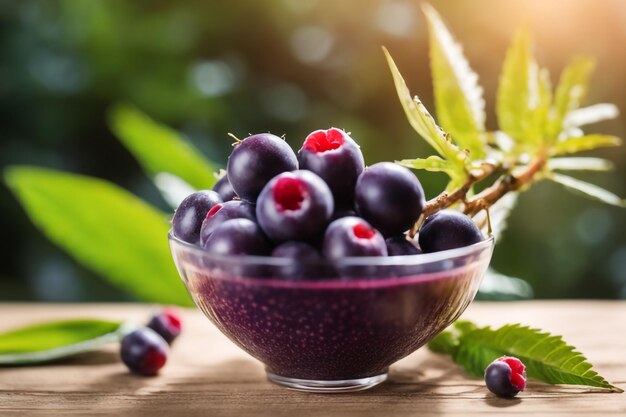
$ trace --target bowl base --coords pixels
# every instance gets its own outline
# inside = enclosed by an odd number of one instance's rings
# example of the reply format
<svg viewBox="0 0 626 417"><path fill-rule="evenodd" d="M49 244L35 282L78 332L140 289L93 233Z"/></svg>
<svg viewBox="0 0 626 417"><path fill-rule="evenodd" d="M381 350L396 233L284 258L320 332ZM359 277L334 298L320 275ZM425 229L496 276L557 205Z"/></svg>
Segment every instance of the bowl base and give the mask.
<svg viewBox="0 0 626 417"><path fill-rule="evenodd" d="M377 375L365 378L341 380L310 380L285 377L277 375L267 372L267 377L269 381L293 390L308 392L323 393L342 393L360 391L371 388L387 380L388 376L387 372Z"/></svg>

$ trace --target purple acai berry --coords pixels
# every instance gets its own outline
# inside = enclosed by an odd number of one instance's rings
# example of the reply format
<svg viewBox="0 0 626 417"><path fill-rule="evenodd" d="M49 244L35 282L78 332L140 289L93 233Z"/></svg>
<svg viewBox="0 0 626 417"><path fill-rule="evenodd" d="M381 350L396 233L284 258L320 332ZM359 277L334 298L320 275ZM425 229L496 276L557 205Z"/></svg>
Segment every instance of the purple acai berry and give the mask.
<svg viewBox="0 0 626 417"><path fill-rule="evenodd" d="M205 219L202 224L200 235L200 244L204 245L217 226L228 220L239 218L245 218L251 220L255 220L255 207L250 203L240 200L234 200L218 204L212 207L207 214Z"/></svg>
<svg viewBox="0 0 626 417"><path fill-rule="evenodd" d="M323 255L329 259L334 260L340 259L346 257L369 256L387 256L387 248L384 239L381 234L363 219L356 217L344 217L332 222L328 227L325 233L323 243Z"/></svg>
<svg viewBox="0 0 626 417"><path fill-rule="evenodd" d="M218 193L224 202L232 200L237 196L230 182L226 173L213 185L213 190Z"/></svg>
<svg viewBox="0 0 626 417"><path fill-rule="evenodd" d="M206 251L213 254L222 255L249 255L266 256L270 254L272 249L272 245L264 234L260 227L253 221L248 219L239 218L225 221L216 227L203 246Z"/></svg>
<svg viewBox="0 0 626 417"><path fill-rule="evenodd" d="M167 342L158 334L153 330L149 328L141 328L130 333L123 338L121 345L121 358L125 365L133 372L142 375L149 376L156 375L160 369L164 366L167 360L168 348Z"/></svg>
<svg viewBox="0 0 626 417"><path fill-rule="evenodd" d="M227 169L228 178L235 192L242 199L254 203L263 188L269 180L281 173L298 169L297 157L289 145L283 139L268 133L250 136L237 143L228 160Z"/></svg>
<svg viewBox="0 0 626 417"><path fill-rule="evenodd" d="M300 168L309 170L320 176L329 186L338 205L351 204L354 196L354 190L357 179L364 169L364 159L359 147L355 141L344 131L334 128L326 130L317 130L308 135L298 153Z"/></svg>
<svg viewBox="0 0 626 417"><path fill-rule="evenodd" d="M357 213L370 223L386 237L402 234L412 227L419 217L425 204L424 192L420 183L415 175L406 168L390 162L383 162L369 166L360 176L355 187L355 202Z"/></svg>
<svg viewBox="0 0 626 417"><path fill-rule="evenodd" d="M313 261L321 259L321 256L317 249L308 243L296 241L288 241L290 242L285 242L279 245L273 250L271 255L272 257L285 258L301 261Z"/></svg>
<svg viewBox="0 0 626 417"><path fill-rule="evenodd" d="M172 220L172 229L175 236L184 241L195 244L199 243L200 231L201 225L210 209L223 201L216 192L211 190L203 190L192 194L185 198L177 208Z"/></svg>
<svg viewBox="0 0 626 417"><path fill-rule="evenodd" d="M157 333L169 344L171 344L178 337L181 332L182 326L181 320L177 312L171 308L166 308L152 316L147 326Z"/></svg>
<svg viewBox="0 0 626 417"><path fill-rule="evenodd" d="M518 358L505 356L497 359L486 368L484 376L485 382L489 390L496 395L500 397L511 398L518 394L519 392L524 390L526 385L526 369L523 363Z"/></svg>
<svg viewBox="0 0 626 417"><path fill-rule="evenodd" d="M279 242L294 240L309 240L319 235L329 221L333 211L334 205L332 194L329 188L321 178L310 171L302 170L283 173L274 178L265 186L258 199L256 209L256 217L261 227L272 240Z"/></svg>
<svg viewBox="0 0 626 417"><path fill-rule="evenodd" d="M401 235L392 237L386 239L386 244L388 251L388 256L395 256L416 255L422 253L415 243L404 235Z"/></svg>
<svg viewBox="0 0 626 417"><path fill-rule="evenodd" d="M428 253L457 248L467 246L482 241L483 237L480 231L474 222L469 217L464 214L454 210L443 210L428 217L422 226L419 232L419 245L423 252Z"/></svg>

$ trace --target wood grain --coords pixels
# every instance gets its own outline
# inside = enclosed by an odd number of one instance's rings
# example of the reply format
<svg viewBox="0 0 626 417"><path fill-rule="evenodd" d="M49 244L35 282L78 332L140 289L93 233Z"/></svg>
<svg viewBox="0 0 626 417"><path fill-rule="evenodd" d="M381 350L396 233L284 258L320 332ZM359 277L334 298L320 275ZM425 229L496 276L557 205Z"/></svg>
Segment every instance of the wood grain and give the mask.
<svg viewBox="0 0 626 417"><path fill-rule="evenodd" d="M626 416L626 394L600 393L592 389L548 385L533 381L518 398L511 400L498 399L489 394L481 380L468 378L447 358L422 349L394 365L387 383L363 393L326 395L295 392L267 383L262 365L237 348L223 336L197 310L184 310L185 331L174 347L168 365L159 377L143 378L128 373L119 361L116 346L46 366L15 368L0 368L0 416L63 416L86 415L151 416L295 416L302 417L322 415L345 416L415 416L448 415L452 416L522 414L561 416L607 415ZM626 302L585 302L534 301L513 303L474 303L463 317L485 325L498 325L510 322L523 322L564 336L567 341L579 348L605 377L623 389L626 385ZM145 320L151 310L150 306L132 304L76 305L26 304L0 304L0 330L45 319L92 317Z"/></svg>

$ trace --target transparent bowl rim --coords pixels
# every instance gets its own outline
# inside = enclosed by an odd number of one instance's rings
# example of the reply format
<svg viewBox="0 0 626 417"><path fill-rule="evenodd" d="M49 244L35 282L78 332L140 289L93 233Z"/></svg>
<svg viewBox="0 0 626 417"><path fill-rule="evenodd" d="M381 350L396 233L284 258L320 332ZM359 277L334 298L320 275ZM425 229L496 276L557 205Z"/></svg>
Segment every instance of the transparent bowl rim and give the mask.
<svg viewBox="0 0 626 417"><path fill-rule="evenodd" d="M282 267L286 267L296 264L300 265L309 263L317 265L324 264L339 266L395 266L399 265L410 266L426 265L480 253L487 249L493 250L495 239L492 234L482 241L468 246L431 253L413 255L378 257L348 257L337 260L331 262L325 259L318 261L303 261L290 258L283 258L267 256L247 255L224 255L210 254L197 245L186 242L175 236L171 229L168 233L170 243L187 252L211 261L229 263L236 263L240 265L256 265Z"/></svg>

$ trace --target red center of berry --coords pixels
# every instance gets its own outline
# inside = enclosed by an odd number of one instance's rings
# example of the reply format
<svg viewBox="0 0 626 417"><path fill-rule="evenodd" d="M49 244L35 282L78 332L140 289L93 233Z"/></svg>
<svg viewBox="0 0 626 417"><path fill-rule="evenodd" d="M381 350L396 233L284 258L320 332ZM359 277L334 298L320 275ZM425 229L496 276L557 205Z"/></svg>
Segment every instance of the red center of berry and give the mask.
<svg viewBox="0 0 626 417"><path fill-rule="evenodd" d="M310 134L306 139L303 145L305 149L318 153L336 149L340 147L344 142L344 137L342 132L336 128L332 128L327 130L318 130Z"/></svg>
<svg viewBox="0 0 626 417"><path fill-rule="evenodd" d="M145 355L142 362L142 368L149 373L155 373L164 366L167 358L162 351L155 349L150 349Z"/></svg>
<svg viewBox="0 0 626 417"><path fill-rule="evenodd" d="M273 189L273 197L279 211L292 210L296 210L300 209L306 196L306 189L302 181L296 178L290 177L284 177L279 179L278 179Z"/></svg>
<svg viewBox="0 0 626 417"><path fill-rule="evenodd" d="M518 390L523 391L525 388L526 383L525 372L526 369L524 364L518 359L513 357L505 357L498 358L498 361L501 361L507 364L511 369L511 382Z"/></svg>
<svg viewBox="0 0 626 417"><path fill-rule="evenodd" d="M375 229L371 228L364 224L358 224L353 227L353 232L356 237L360 239L371 239L375 234Z"/></svg>
<svg viewBox="0 0 626 417"><path fill-rule="evenodd" d="M180 331L182 326L181 321L177 313L170 309L165 309L163 312L163 316L165 317L168 322L169 325L174 329L178 331Z"/></svg>
<svg viewBox="0 0 626 417"><path fill-rule="evenodd" d="M216 204L209 210L207 214L207 218L212 217L222 208L222 204Z"/></svg>

